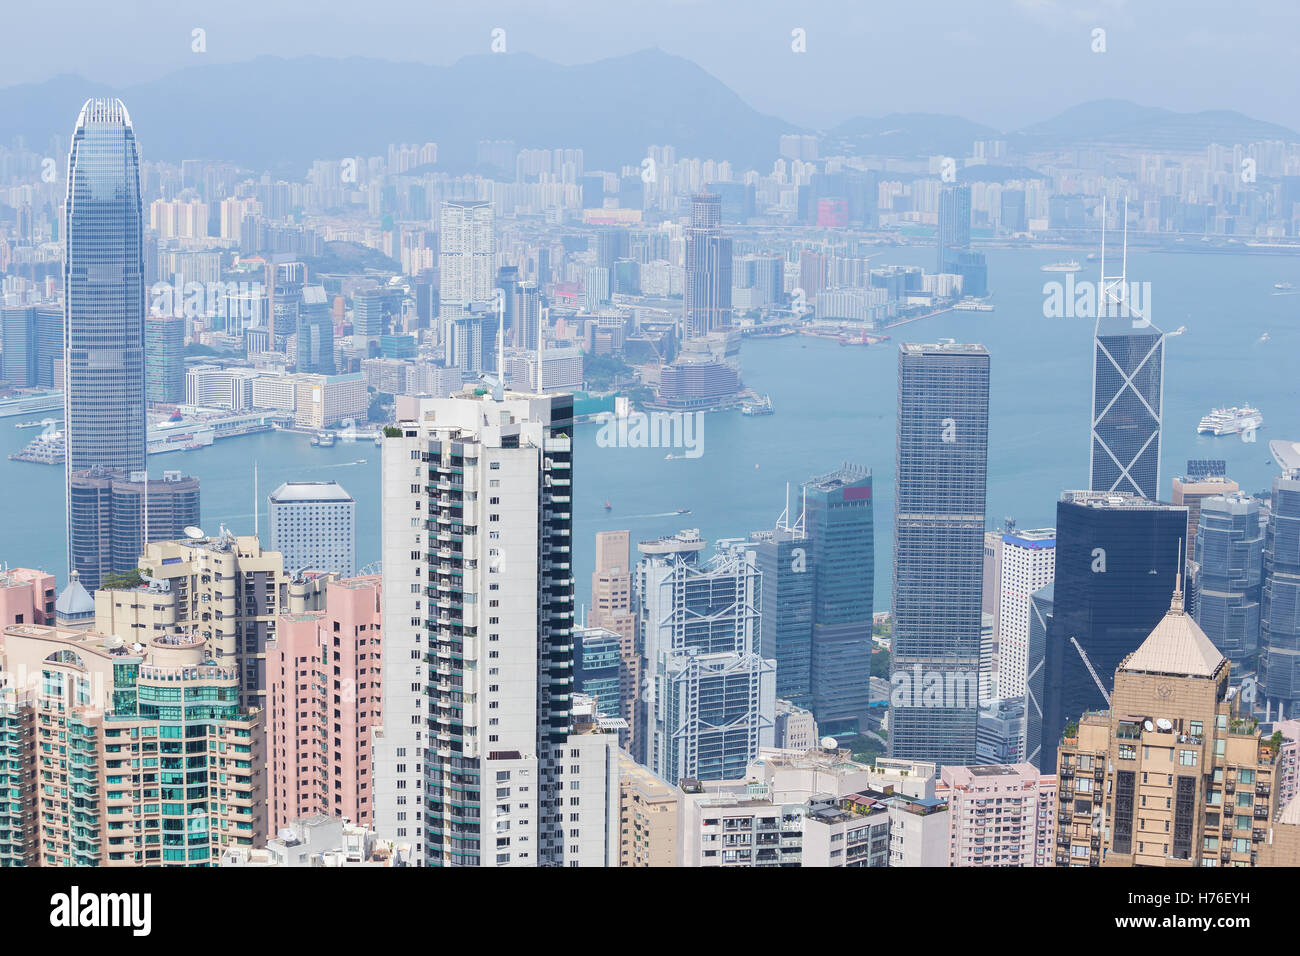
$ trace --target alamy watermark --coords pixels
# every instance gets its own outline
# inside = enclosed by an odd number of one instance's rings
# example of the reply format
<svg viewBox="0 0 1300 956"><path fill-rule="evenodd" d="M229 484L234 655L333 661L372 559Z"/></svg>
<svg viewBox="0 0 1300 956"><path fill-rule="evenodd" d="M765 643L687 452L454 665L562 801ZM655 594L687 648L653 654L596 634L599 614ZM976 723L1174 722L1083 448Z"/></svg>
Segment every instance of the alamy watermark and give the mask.
<svg viewBox="0 0 1300 956"><path fill-rule="evenodd" d="M1043 315L1047 318L1130 318L1134 328L1150 326L1152 318L1152 291L1150 282L1130 282L1126 284L1120 281L1101 283L1089 280L1074 281L1073 274L1067 274L1064 281L1052 280L1044 283L1042 291L1044 296Z"/></svg>
<svg viewBox="0 0 1300 956"><path fill-rule="evenodd" d="M629 410L627 399L619 396L614 413L605 412L597 418L601 425L596 437L598 448L646 448L683 449L685 458L699 458L703 453L704 413L654 411L650 413Z"/></svg>

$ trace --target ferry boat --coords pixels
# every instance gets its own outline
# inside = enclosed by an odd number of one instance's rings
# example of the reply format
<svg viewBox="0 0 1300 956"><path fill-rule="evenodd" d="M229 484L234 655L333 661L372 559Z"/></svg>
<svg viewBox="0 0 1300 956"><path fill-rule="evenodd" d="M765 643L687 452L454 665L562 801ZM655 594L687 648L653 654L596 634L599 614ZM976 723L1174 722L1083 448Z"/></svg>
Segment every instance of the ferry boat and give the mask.
<svg viewBox="0 0 1300 956"><path fill-rule="evenodd" d="M1218 436L1251 432L1263 426L1263 416L1257 408L1247 406L1215 409L1201 420L1197 430L1198 434L1210 434Z"/></svg>
<svg viewBox="0 0 1300 956"><path fill-rule="evenodd" d="M1283 281L1274 284L1273 288L1276 290L1285 291L1291 290L1295 288L1293 284L1289 282Z"/></svg>
<svg viewBox="0 0 1300 956"><path fill-rule="evenodd" d="M1081 264L1076 260L1069 260L1050 264L1041 267L1041 272L1056 273L1073 273L1081 271Z"/></svg>
<svg viewBox="0 0 1300 956"><path fill-rule="evenodd" d="M677 509L676 514L679 515L688 515L692 513L690 509L680 508L682 509Z"/></svg>
<svg viewBox="0 0 1300 956"><path fill-rule="evenodd" d="M16 424L15 427L19 429L26 429L31 428L52 426L63 422L52 418L46 418L39 421L35 420Z"/></svg>
<svg viewBox="0 0 1300 956"><path fill-rule="evenodd" d="M993 312L995 307L991 304L977 299L967 298L956 303L952 308L956 311Z"/></svg>
<svg viewBox="0 0 1300 956"><path fill-rule="evenodd" d="M743 403L741 409L742 414L746 416L764 416L774 414L774 409L769 395L764 395L763 397L752 402Z"/></svg>
<svg viewBox="0 0 1300 956"><path fill-rule="evenodd" d="M330 432L322 431L313 436L311 440L312 445L318 447L332 447L336 440L334 435Z"/></svg>

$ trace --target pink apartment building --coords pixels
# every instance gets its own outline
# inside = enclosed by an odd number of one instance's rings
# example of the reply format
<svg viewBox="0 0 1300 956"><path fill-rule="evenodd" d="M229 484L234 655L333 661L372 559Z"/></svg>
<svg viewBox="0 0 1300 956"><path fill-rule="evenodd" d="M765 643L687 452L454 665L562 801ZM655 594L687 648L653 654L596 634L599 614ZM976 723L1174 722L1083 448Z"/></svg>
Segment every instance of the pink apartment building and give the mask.
<svg viewBox="0 0 1300 956"><path fill-rule="evenodd" d="M943 767L942 782L936 789L936 796L949 800L949 866L1016 867L1051 866L1054 859L1057 776L1041 774L1031 763L1003 765Z"/></svg>
<svg viewBox="0 0 1300 956"><path fill-rule="evenodd" d="M317 815L344 817L357 825L374 825L374 808L370 742L371 728L381 722L382 690L381 577L377 575L328 582L324 610L279 616L275 639L267 644L266 663L269 713L267 717L270 811L268 818L271 838L296 819Z"/></svg>
<svg viewBox="0 0 1300 956"><path fill-rule="evenodd" d="M21 568L0 570L0 629L10 625L25 624L45 625L54 623L56 594L54 576L45 572Z"/></svg>

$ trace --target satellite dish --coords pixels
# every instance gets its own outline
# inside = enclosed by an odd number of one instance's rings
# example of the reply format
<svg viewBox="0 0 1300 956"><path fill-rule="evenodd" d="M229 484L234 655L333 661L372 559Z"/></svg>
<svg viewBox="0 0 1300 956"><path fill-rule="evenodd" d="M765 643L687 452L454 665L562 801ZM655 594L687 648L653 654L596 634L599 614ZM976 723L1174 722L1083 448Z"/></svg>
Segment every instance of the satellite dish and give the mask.
<svg viewBox="0 0 1300 956"><path fill-rule="evenodd" d="M1155 729L1152 721L1148 719L1144 723L1144 729L1149 732Z"/></svg>
<svg viewBox="0 0 1300 956"><path fill-rule="evenodd" d="M206 536L202 529L196 526L187 526L183 531L190 540L200 540L205 538Z"/></svg>
<svg viewBox="0 0 1300 956"><path fill-rule="evenodd" d="M837 740L831 736L824 736L820 741L822 749L827 750L834 750L838 748Z"/></svg>
<svg viewBox="0 0 1300 956"><path fill-rule="evenodd" d="M1162 731L1167 732L1172 730L1173 726L1171 721L1165 718L1158 718L1156 721L1156 726Z"/></svg>

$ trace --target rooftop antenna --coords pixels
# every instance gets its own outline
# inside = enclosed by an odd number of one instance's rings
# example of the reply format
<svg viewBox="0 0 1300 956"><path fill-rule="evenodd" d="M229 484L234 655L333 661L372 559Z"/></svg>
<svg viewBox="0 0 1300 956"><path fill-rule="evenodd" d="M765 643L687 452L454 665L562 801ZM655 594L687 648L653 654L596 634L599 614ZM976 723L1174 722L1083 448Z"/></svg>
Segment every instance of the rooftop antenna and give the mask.
<svg viewBox="0 0 1300 956"><path fill-rule="evenodd" d="M785 490L785 506L781 514L776 523L777 530L790 530L789 523L789 510L790 504L789 499L790 483L786 481Z"/></svg>
<svg viewBox="0 0 1300 956"><path fill-rule="evenodd" d="M1182 587L1182 559L1183 539L1180 537L1178 541L1178 555L1176 567L1176 580L1175 587L1171 602L1171 611L1178 611L1180 612L1184 610L1184 597Z"/></svg>
<svg viewBox="0 0 1300 956"><path fill-rule="evenodd" d="M497 382L493 396L495 400L500 401L504 399L504 326L505 294L504 289L496 289L496 293L498 317L497 346Z"/></svg>

